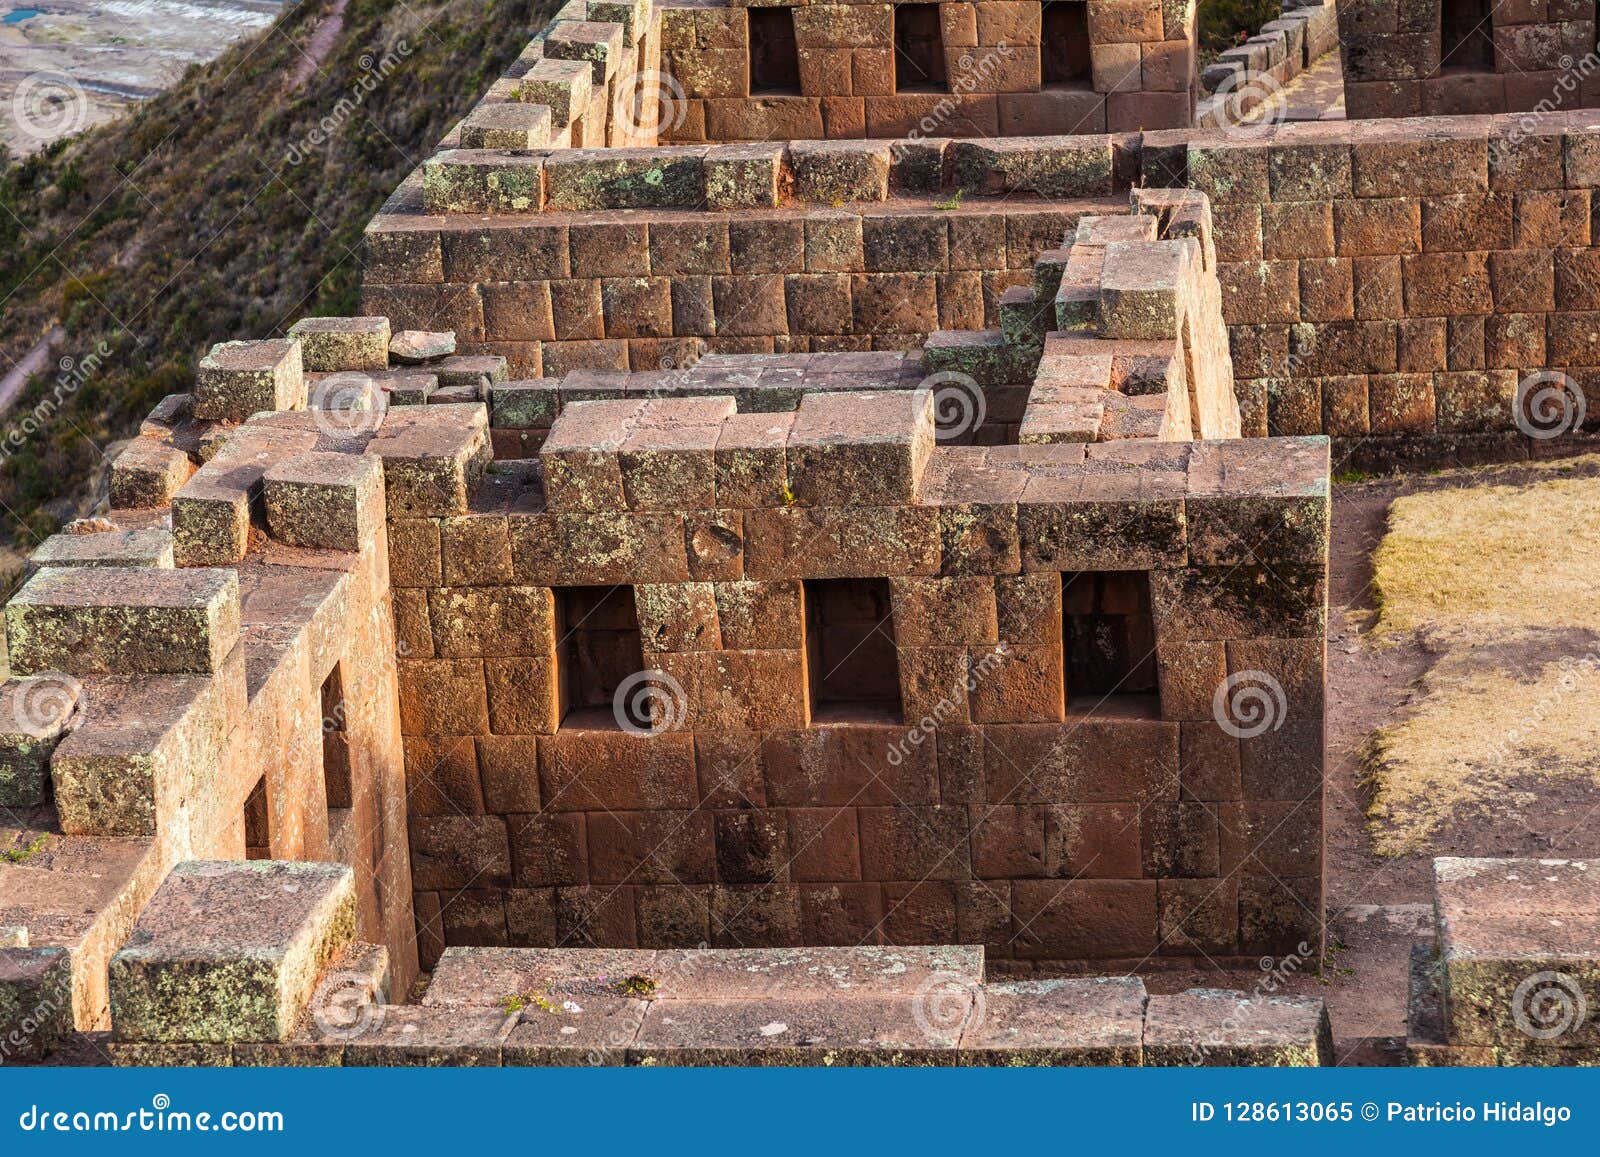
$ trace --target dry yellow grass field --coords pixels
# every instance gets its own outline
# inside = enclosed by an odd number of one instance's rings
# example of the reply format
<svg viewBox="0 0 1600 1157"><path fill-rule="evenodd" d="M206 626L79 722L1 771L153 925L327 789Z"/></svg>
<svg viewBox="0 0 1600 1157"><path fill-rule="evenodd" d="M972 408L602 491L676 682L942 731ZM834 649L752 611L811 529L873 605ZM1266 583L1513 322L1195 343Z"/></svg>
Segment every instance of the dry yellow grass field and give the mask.
<svg viewBox="0 0 1600 1157"><path fill-rule="evenodd" d="M1415 643L1436 657L1401 717L1369 737L1365 768L1372 791L1369 815L1375 849L1386 856L1430 851L1430 839L1445 823L1473 810L1512 815L1536 802L1529 785L1545 779L1585 779L1600 787L1600 718L1592 699L1600 689L1600 477L1590 476L1598 463L1592 458L1538 468L1533 480L1497 485L1492 480L1506 471L1483 472L1490 484L1437 489L1398 498L1390 510L1388 533L1374 556L1374 579L1380 610L1370 638L1381 647Z"/></svg>

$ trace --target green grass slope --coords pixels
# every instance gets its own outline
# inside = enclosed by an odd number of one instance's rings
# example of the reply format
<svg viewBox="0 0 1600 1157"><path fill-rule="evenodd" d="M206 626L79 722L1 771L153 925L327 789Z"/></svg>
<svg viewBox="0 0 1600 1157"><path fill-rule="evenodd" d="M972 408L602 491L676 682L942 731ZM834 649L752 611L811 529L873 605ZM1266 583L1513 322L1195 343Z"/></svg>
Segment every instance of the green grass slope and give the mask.
<svg viewBox="0 0 1600 1157"><path fill-rule="evenodd" d="M0 421L0 545L23 552L86 505L110 444L130 434L161 395L189 388L195 362L213 342L279 333L301 316L350 312L358 305L361 230L386 197L518 54L552 7L536 0L304 0L261 37L238 45L118 123L61 143L0 173L0 345L12 365L55 325L65 332L53 356Z"/></svg>

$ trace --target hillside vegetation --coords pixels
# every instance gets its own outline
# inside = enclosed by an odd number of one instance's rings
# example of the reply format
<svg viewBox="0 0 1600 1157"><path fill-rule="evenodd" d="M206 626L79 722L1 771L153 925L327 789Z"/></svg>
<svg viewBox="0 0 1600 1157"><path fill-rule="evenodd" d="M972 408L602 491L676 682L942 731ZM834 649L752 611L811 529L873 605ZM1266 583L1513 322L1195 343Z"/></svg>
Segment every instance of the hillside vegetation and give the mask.
<svg viewBox="0 0 1600 1157"><path fill-rule="evenodd" d="M349 312L357 307L361 229L395 187L518 54L552 6L529 0L301 0L259 39L240 43L122 121L63 142L0 173L0 344L12 365L57 325L65 335L0 425L0 543L24 551L85 505L108 446L130 433L161 395L189 388L195 362L213 342L278 333L303 315Z"/></svg>

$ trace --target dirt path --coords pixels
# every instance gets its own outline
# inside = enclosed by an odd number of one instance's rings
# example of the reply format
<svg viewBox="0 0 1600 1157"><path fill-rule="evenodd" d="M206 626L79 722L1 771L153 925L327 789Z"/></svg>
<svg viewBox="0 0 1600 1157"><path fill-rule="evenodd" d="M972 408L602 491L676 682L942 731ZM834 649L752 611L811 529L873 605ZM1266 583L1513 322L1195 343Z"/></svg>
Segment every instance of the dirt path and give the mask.
<svg viewBox="0 0 1600 1157"><path fill-rule="evenodd" d="M30 377L44 369L48 365L52 351L64 336L64 331L58 326L48 331L0 380L0 416L7 412Z"/></svg>
<svg viewBox="0 0 1600 1157"><path fill-rule="evenodd" d="M313 31L305 54L298 64L290 82L291 91L304 85L321 67L336 44L343 27L348 0L335 0L330 10Z"/></svg>

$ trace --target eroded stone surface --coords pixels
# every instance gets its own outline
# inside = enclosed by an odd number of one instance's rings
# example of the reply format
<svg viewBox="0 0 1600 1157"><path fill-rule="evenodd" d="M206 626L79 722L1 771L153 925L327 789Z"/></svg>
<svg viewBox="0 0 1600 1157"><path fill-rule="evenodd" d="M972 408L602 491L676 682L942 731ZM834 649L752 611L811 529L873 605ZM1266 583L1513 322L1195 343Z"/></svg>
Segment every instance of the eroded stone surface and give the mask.
<svg viewBox="0 0 1600 1157"><path fill-rule="evenodd" d="M334 865L247 861L234 863L190 861L175 868L144 910L126 946L113 958L110 969L112 1018L119 1039L131 1041L277 1041L291 1030L317 982L322 968L354 934L355 902L353 878L348 868Z"/></svg>

